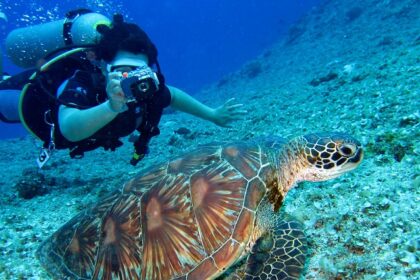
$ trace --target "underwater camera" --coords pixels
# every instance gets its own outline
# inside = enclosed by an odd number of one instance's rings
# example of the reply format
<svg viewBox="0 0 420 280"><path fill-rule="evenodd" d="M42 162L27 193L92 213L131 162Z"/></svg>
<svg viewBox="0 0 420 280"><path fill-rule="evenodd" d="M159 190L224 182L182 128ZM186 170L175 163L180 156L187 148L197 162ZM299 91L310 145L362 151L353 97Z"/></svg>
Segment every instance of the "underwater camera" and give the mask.
<svg viewBox="0 0 420 280"><path fill-rule="evenodd" d="M146 66L139 68L132 71L123 73L121 79L120 84L123 91L127 99L127 103L135 102L139 102L150 99L153 95L158 89L159 85L159 81L156 73L152 71L152 69Z"/></svg>

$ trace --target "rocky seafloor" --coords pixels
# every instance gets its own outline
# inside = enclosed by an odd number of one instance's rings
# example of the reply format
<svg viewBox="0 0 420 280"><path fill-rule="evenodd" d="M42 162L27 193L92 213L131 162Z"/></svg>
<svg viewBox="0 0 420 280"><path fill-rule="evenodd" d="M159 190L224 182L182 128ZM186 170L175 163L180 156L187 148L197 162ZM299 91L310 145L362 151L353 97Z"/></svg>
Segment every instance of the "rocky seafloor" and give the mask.
<svg viewBox="0 0 420 280"><path fill-rule="evenodd" d="M78 160L70 159L66 151L58 151L42 171L36 170L35 161L41 143L30 137L1 141L0 214L0 279L49 279L33 255L41 241L51 234L79 211L88 207L146 167L153 165L209 141L226 140L245 140L256 137L278 135L287 138L310 132L327 131L340 131L352 134L362 142L366 150L364 162L358 169L335 180L319 183L303 183L290 192L282 209L302 221L311 248L304 279L420 279L420 97L420 3L415 0L361 0L349 1L329 0L311 12L291 28L287 37L238 70L200 92L196 96L212 107L234 96L249 113L231 129L221 128L181 113L165 113L161 123L161 135L155 138L151 145L151 154L135 168L128 164L132 149L129 142L115 152L95 151Z"/></svg>

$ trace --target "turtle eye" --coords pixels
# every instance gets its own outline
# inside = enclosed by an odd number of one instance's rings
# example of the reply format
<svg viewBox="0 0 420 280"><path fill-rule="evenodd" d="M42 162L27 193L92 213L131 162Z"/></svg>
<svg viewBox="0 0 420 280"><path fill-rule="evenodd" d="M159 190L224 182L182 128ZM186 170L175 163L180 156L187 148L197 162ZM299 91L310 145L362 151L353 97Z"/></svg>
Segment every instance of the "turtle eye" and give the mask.
<svg viewBox="0 0 420 280"><path fill-rule="evenodd" d="M340 154L344 156L349 157L353 155L354 155L355 151L356 151L356 147L353 145L345 144L341 146L340 146L338 150Z"/></svg>

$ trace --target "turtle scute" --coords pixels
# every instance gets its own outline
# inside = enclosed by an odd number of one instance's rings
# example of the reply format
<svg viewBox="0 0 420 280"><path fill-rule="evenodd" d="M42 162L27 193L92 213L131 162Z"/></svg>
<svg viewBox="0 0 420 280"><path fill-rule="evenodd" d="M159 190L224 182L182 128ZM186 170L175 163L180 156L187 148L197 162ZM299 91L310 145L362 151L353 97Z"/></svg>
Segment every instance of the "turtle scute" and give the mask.
<svg viewBox="0 0 420 280"><path fill-rule="evenodd" d="M43 266L56 279L143 279L157 280L178 279L254 279L297 279L303 270L307 248L306 240L300 224L284 217L279 209L288 191L300 180L318 181L333 178L355 168L361 161L363 153L357 141L338 134L314 134L300 137L287 142L279 138L272 138L266 141L213 144L206 145L182 156L147 169L126 183L121 191L117 191L104 198L96 206L82 212L68 222L42 244L36 254Z"/></svg>

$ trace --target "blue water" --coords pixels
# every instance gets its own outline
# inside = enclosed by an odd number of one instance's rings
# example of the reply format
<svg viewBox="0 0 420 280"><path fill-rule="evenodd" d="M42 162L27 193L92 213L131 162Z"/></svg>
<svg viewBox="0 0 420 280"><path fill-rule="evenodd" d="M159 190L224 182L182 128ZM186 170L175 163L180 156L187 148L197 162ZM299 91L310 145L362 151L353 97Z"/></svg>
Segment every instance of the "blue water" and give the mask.
<svg viewBox="0 0 420 280"><path fill-rule="evenodd" d="M6 35L14 28L61 19L67 11L81 7L86 7L94 11L99 12L111 18L113 13L120 12L126 16L126 20L139 24L150 36L159 49L159 61L169 84L182 88L192 95L196 95L201 88L218 80L228 73L236 70L247 61L262 53L264 49L268 47L287 33L288 27L321 0L266 0L262 1L254 0L179 0L147 1L143 0L133 1L92 0L62 1L37 0L29 2L25 0L1 0L0 5L0 10L8 16L8 23L0 22L0 37L1 49L4 50L4 43ZM20 125L12 125L0 123L0 139L20 136L26 133ZM4 70L11 74L21 71L3 54Z"/></svg>

